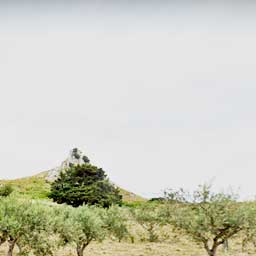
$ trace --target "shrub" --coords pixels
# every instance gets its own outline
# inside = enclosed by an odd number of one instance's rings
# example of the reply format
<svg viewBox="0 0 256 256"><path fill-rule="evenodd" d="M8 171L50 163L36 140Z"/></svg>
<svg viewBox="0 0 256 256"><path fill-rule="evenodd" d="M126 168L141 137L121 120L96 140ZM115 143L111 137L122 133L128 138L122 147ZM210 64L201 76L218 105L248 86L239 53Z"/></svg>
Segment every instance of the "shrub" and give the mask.
<svg viewBox="0 0 256 256"><path fill-rule="evenodd" d="M2 185L0 188L0 196L2 197L6 197L10 195L13 191L14 190L12 186L7 184L8 185Z"/></svg>

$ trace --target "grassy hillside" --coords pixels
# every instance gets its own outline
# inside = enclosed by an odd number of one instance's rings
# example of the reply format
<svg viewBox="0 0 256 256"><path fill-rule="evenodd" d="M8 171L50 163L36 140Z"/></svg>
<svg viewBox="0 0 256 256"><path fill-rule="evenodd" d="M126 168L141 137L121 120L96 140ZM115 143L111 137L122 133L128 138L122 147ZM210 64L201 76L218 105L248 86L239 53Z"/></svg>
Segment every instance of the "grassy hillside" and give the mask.
<svg viewBox="0 0 256 256"><path fill-rule="evenodd" d="M13 180L2 180L1 179L0 184L7 184L11 185L14 189L15 192L33 199L46 199L50 190L50 184L46 182L44 176L38 175L36 176L27 177Z"/></svg>
<svg viewBox="0 0 256 256"><path fill-rule="evenodd" d="M34 176L17 179L11 180L0 180L0 184L8 184L14 187L15 192L27 197L34 199L47 199L48 194L50 190L50 183L45 180L46 175L47 177L47 172L43 172L39 174ZM124 189L120 188L120 193L122 194L124 203L125 202L137 202L146 201L143 198L135 194Z"/></svg>

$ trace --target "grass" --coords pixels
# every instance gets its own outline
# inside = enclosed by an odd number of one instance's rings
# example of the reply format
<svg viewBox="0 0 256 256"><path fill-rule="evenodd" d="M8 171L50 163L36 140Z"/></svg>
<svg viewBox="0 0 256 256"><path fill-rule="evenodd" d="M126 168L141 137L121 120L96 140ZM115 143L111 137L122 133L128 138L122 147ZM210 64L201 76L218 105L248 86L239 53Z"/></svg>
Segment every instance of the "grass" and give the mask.
<svg viewBox="0 0 256 256"><path fill-rule="evenodd" d="M156 243L142 242L138 241L134 243L128 242L118 242L110 240L105 241L102 243L97 243L95 242L91 243L85 251L84 255L89 256L96 256L94 255L105 256L207 256L206 252L198 245L184 236L177 237L177 234L173 234L173 236L168 240L164 242L160 243ZM224 251L223 247L219 247L218 256L244 256L255 255L251 249L249 253L242 252L241 243L237 239L233 239L230 244L230 250L227 252ZM76 256L75 252L75 248L68 247L55 253L56 256ZM0 248L0 256L6 256L6 245ZM16 251L15 256L17 255L17 249Z"/></svg>
<svg viewBox="0 0 256 256"><path fill-rule="evenodd" d="M1 184L7 184L11 185L14 189L14 192L26 197L33 199L47 199L50 189L50 184L46 182L44 177L40 176L31 176L33 177L28 177L19 179L11 180L4 180L0 181Z"/></svg>
<svg viewBox="0 0 256 256"><path fill-rule="evenodd" d="M35 199L48 199L48 195L50 191L50 183L45 180L47 173L48 172L44 172L37 175L13 180L0 180L0 184L7 184L11 185L14 189L15 193L19 194L28 198ZM123 197L123 201L127 203L133 203L146 201L145 199L135 194L124 189L120 188L120 193Z"/></svg>

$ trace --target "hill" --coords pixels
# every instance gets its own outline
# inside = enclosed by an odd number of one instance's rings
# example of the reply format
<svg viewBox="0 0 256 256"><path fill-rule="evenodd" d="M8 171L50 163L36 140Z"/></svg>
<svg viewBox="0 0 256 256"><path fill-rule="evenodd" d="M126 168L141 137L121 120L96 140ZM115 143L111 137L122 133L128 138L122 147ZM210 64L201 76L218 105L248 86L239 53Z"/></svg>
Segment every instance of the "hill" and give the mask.
<svg viewBox="0 0 256 256"><path fill-rule="evenodd" d="M50 191L50 182L46 180L46 179L48 172L44 172L34 176L17 179L11 180L0 180L0 184L8 184L12 186L16 192L24 196L34 199L47 199L48 194ZM145 199L140 196L137 195L122 188L118 188L120 189L120 193L123 197L123 201L126 202L138 202L145 201Z"/></svg>
<svg viewBox="0 0 256 256"><path fill-rule="evenodd" d="M67 169L71 165L82 164L90 160L79 150L77 149L72 149L69 154L66 160L62 162L60 166L50 170L42 172L34 176L21 178L12 180L0 180L0 184L7 184L12 185L16 193L20 194L23 196L28 197L34 199L47 199L50 191L51 182L55 180L58 176L61 171ZM145 201L145 199L135 194L124 189L119 187L120 193L123 197L123 202L132 202Z"/></svg>

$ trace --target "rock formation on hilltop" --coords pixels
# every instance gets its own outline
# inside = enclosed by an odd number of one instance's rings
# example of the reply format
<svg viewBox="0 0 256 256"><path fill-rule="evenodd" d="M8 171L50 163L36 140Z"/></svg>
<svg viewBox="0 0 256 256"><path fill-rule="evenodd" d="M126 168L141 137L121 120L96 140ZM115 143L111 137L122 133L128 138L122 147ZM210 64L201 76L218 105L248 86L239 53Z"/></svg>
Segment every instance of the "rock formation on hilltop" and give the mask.
<svg viewBox="0 0 256 256"><path fill-rule="evenodd" d="M62 162L60 166L55 168L48 171L44 171L35 175L30 177L26 177L13 180L0 180L0 186L7 184L13 186L17 192L32 198L33 199L37 199L48 198L49 193L50 189L50 184L57 179L61 171L68 169L71 165L80 165L90 163L90 161L86 155L80 150L74 147L70 152L66 160ZM145 201L145 199L137 195L118 186L123 197L123 201L128 202L132 202Z"/></svg>
<svg viewBox="0 0 256 256"><path fill-rule="evenodd" d="M74 165L80 165L85 164L90 162L90 161L86 155L84 155L82 151L76 148L75 148L70 151L68 158L65 161L64 160L60 166L48 171L46 178L47 181L51 182L57 179L61 171L65 170L70 167Z"/></svg>

